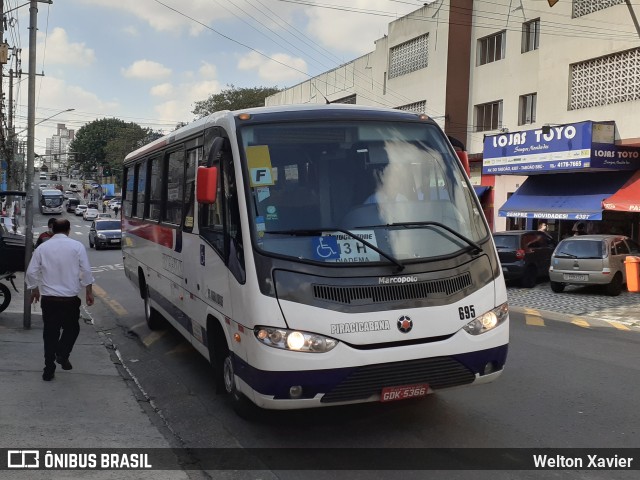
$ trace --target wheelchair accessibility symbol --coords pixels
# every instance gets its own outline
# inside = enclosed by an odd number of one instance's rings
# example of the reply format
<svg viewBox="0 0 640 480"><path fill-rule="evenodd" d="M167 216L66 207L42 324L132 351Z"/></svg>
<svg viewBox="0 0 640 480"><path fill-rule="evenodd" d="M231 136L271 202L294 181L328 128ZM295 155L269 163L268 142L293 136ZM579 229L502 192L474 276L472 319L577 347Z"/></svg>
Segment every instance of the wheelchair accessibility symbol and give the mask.
<svg viewBox="0 0 640 480"><path fill-rule="evenodd" d="M313 246L316 258L323 260L337 259L340 258L340 251L337 238L330 236L321 236L313 239Z"/></svg>

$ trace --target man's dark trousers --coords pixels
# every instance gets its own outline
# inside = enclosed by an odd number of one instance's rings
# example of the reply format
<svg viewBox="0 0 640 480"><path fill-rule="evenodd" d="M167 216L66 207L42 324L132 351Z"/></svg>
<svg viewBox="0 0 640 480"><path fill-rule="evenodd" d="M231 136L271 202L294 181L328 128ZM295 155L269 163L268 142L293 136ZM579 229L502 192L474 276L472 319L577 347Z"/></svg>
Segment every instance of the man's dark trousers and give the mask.
<svg viewBox="0 0 640 480"><path fill-rule="evenodd" d="M80 328L79 321L81 300L77 297L64 297L42 296L41 299L44 327L43 334L44 345L45 367L45 372L51 372L55 371L56 367L55 363L56 355L64 359L68 359L79 333ZM59 333L62 328L62 335Z"/></svg>

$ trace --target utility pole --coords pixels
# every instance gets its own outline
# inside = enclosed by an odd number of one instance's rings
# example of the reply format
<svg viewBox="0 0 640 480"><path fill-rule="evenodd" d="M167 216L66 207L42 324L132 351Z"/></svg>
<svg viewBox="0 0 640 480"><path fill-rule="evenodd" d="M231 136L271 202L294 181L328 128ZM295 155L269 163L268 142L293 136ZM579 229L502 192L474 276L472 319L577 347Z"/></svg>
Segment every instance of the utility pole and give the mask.
<svg viewBox="0 0 640 480"><path fill-rule="evenodd" d="M33 251L33 236L32 232L33 218L33 181L35 137L35 113L36 49L38 0L30 0L29 53L28 92L28 121L27 144L27 162L25 174L25 189L26 193L25 218L25 271L31 259ZM31 302L30 293L27 287L25 275L24 292L24 306L23 329L31 329Z"/></svg>

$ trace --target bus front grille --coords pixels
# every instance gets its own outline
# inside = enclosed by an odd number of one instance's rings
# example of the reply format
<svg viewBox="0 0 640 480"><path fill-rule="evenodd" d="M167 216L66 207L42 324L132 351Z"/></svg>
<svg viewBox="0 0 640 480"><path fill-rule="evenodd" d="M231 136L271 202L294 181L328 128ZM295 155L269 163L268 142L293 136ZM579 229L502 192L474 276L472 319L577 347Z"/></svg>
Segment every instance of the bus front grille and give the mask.
<svg viewBox="0 0 640 480"><path fill-rule="evenodd" d="M472 285L471 276L468 272L457 276L443 279L433 280L395 285L334 286L328 285L313 285L313 289L315 298L327 301L345 304L381 303L404 300L423 299L433 295L450 296Z"/></svg>
<svg viewBox="0 0 640 480"><path fill-rule="evenodd" d="M475 377L474 373L456 360L446 357L432 358L364 366L357 369L345 379L322 397L321 403L330 403L365 399L376 394L380 394L384 387L420 384L427 384L434 390L473 383Z"/></svg>

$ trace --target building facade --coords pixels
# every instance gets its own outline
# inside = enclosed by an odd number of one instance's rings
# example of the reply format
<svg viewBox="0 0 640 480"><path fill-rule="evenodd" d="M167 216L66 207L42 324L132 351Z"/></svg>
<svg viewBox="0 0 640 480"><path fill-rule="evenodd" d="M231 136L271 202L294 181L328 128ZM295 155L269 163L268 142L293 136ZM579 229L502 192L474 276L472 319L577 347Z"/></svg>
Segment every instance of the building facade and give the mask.
<svg viewBox="0 0 640 480"><path fill-rule="evenodd" d="M481 196L485 212L494 231L516 226L535 226L530 222L500 215L500 208L523 184L529 175L482 173L483 150L486 136L541 129L545 127L586 122L613 122L613 142L618 145L640 146L640 38L635 29L629 9L624 0L576 0L559 2L552 7L540 0L438 0L388 24L388 34L377 40L373 51L348 63L284 90L266 99L265 105L337 102L384 106L429 114L442 126L446 133L463 141L472 160L471 177L473 185L492 187Z"/></svg>
<svg viewBox="0 0 640 480"><path fill-rule="evenodd" d="M50 138L46 139L45 162L50 168L50 172L66 171L69 164L69 146L75 137L75 131L67 128L65 124L58 123L57 126L57 133Z"/></svg>

